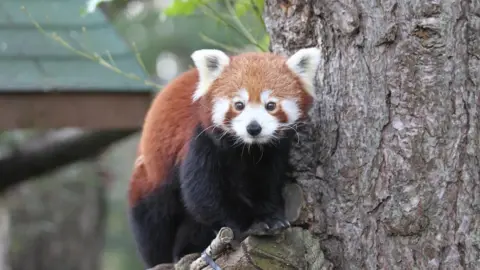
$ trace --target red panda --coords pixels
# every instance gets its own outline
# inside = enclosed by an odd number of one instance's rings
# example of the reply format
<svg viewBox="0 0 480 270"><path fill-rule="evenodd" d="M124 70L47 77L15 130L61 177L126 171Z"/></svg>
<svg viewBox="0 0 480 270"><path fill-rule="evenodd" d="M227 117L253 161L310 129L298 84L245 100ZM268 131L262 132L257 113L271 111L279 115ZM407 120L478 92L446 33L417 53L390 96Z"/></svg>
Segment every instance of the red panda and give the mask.
<svg viewBox="0 0 480 270"><path fill-rule="evenodd" d="M306 117L315 97L314 80L321 53L317 48L304 48L287 58L271 53L248 52L230 57L220 50L206 49L195 51L191 56L196 67L174 78L155 98L145 118L136 161L129 186L129 215L136 243L140 254L148 268L163 263L175 262L188 253L201 252L215 236L215 231L224 226L232 227L236 237L276 233L290 226L285 217L282 190L287 178L288 157L295 124Z"/></svg>

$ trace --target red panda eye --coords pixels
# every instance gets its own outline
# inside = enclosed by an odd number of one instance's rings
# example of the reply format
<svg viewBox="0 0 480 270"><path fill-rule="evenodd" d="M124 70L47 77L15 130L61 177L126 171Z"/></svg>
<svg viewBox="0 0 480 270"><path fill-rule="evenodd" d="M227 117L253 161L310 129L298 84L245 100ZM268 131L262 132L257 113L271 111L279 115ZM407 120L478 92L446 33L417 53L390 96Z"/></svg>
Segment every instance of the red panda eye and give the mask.
<svg viewBox="0 0 480 270"><path fill-rule="evenodd" d="M268 102L265 107L267 111L271 111L275 110L276 106L276 103L272 102Z"/></svg>
<svg viewBox="0 0 480 270"><path fill-rule="evenodd" d="M234 106L236 110L240 111L244 109L245 105L241 102L235 102Z"/></svg>

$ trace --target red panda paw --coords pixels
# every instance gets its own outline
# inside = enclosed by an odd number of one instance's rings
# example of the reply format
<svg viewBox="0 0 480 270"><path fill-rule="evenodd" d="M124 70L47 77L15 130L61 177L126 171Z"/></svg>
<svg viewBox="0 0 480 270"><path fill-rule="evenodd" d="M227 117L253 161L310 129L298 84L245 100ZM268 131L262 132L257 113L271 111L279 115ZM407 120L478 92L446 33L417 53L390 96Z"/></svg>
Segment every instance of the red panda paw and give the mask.
<svg viewBox="0 0 480 270"><path fill-rule="evenodd" d="M248 235L274 235L278 234L289 227L290 227L290 224L288 220L284 218L270 217L255 222L250 226L246 233Z"/></svg>

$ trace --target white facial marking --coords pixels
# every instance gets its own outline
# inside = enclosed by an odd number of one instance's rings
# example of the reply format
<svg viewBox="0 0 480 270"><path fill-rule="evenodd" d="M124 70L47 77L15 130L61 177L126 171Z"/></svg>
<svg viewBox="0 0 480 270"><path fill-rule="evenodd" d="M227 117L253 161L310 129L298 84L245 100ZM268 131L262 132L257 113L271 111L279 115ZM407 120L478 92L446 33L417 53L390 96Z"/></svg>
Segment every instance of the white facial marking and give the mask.
<svg viewBox="0 0 480 270"><path fill-rule="evenodd" d="M296 101L292 99L286 99L281 101L282 110L284 111L288 118L288 124L293 124L300 116L300 109L298 106Z"/></svg>
<svg viewBox="0 0 480 270"><path fill-rule="evenodd" d="M191 57L198 71L199 75L199 79L197 87L192 97L193 102L197 100L207 93L211 85L220 75L223 71L225 67L229 65L230 59L225 53L219 50L207 49L201 49L203 50L198 50L192 53Z"/></svg>
<svg viewBox="0 0 480 270"><path fill-rule="evenodd" d="M266 90L262 92L261 93L260 95L261 101L264 105L265 104L268 102L268 99L271 93L271 90Z"/></svg>
<svg viewBox="0 0 480 270"><path fill-rule="evenodd" d="M231 100L226 98L216 98L213 105L212 119L214 124L219 125L232 131L245 143L249 144L254 143L266 143L270 141L275 133L282 124L271 112L267 111L265 107L268 102L275 102L280 104L276 105L287 115L288 120L287 124L293 124L300 117L301 111L295 99L282 99L272 96L272 90L264 90L260 95L261 103L248 103L249 95L247 89L240 89L237 93ZM228 112L235 102L244 102L244 108L231 121L231 125L224 125L225 117ZM261 127L261 131L258 135L253 136L248 132L247 127L255 120Z"/></svg>
<svg viewBox="0 0 480 270"><path fill-rule="evenodd" d="M247 102L249 98L249 95L247 90L243 89L241 89L240 91L239 89L238 96L243 100L241 101Z"/></svg>
<svg viewBox="0 0 480 270"><path fill-rule="evenodd" d="M265 109L263 104L246 104L246 105L242 112L232 120L232 128L235 132L237 136L241 138L245 143L265 143L271 140L272 136L277 129L279 125L277 118L268 113ZM257 121L262 129L259 135L254 137L250 135L247 131L247 126L253 121Z"/></svg>
<svg viewBox="0 0 480 270"><path fill-rule="evenodd" d="M261 102L265 105L269 102L273 102L277 103L278 102L278 98L271 96L271 90L266 90L262 92L260 96L261 100Z"/></svg>
<svg viewBox="0 0 480 270"><path fill-rule="evenodd" d="M320 50L314 47L308 48L301 49L288 58L286 63L290 70L296 74L300 79L303 83L306 91L313 97L315 97L314 85L314 81L317 69L321 59Z"/></svg>
<svg viewBox="0 0 480 270"><path fill-rule="evenodd" d="M230 106L230 102L228 99L224 98L219 98L214 101L212 113L212 121L215 125L222 126L224 125L225 116L228 111Z"/></svg>

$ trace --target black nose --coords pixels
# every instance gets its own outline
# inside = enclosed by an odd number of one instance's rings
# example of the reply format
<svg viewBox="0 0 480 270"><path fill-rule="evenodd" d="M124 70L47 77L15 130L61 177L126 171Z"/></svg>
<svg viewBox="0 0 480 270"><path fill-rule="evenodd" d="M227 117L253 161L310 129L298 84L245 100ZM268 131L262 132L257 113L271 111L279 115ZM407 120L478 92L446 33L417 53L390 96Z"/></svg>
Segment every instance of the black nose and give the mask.
<svg viewBox="0 0 480 270"><path fill-rule="evenodd" d="M254 121L252 121L246 128L248 133L252 136L256 136L261 133L262 129L258 122Z"/></svg>

